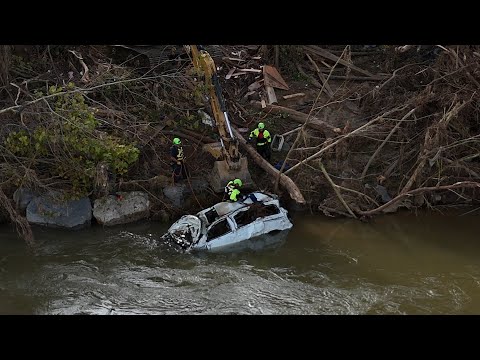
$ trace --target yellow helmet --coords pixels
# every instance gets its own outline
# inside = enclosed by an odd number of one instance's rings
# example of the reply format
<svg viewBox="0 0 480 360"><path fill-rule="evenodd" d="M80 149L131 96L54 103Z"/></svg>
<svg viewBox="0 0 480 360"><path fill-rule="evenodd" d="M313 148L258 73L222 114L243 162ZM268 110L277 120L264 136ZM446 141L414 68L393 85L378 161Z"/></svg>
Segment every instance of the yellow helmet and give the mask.
<svg viewBox="0 0 480 360"><path fill-rule="evenodd" d="M265 124L262 122L261 121L258 125L259 130L260 129L264 129L265 128Z"/></svg>
<svg viewBox="0 0 480 360"><path fill-rule="evenodd" d="M182 144L181 143L181 140L178 138L174 138L173 140L173 144L178 145Z"/></svg>
<svg viewBox="0 0 480 360"><path fill-rule="evenodd" d="M237 178L237 179L234 180L234 184L239 186L239 187L243 186L243 184L241 180Z"/></svg>

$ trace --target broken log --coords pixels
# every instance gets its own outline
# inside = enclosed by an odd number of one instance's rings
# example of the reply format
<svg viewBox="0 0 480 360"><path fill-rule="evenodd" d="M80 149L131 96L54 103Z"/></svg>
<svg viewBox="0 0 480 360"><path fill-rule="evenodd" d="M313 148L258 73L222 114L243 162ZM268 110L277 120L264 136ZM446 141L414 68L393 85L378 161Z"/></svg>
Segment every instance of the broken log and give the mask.
<svg viewBox="0 0 480 360"><path fill-rule="evenodd" d="M232 130L234 134L238 139L243 148L248 152L255 162L258 165L268 173L271 177L273 179L277 178L280 174L280 183L288 192L290 196L297 204L305 206L306 202L302 194L295 183L287 175L281 174L267 161L251 146L247 142L235 127L232 126Z"/></svg>
<svg viewBox="0 0 480 360"><path fill-rule="evenodd" d="M308 115L304 113L281 106L275 105L268 105L263 108L260 102L254 101L250 103L256 107L262 109L262 111L274 113L285 113L289 115L291 119L301 124L305 123L308 117ZM332 137L336 135L335 127L315 117L311 116L307 126L320 131L324 133L326 137Z"/></svg>
<svg viewBox="0 0 480 360"><path fill-rule="evenodd" d="M213 139L207 135L204 134L199 131L193 131L189 129L183 128L182 127L181 131L188 135L189 135L195 138L203 143L214 143L218 141Z"/></svg>
<svg viewBox="0 0 480 360"><path fill-rule="evenodd" d="M305 96L305 93L294 93L296 94L285 95L284 94L283 99L290 99L292 98Z"/></svg>

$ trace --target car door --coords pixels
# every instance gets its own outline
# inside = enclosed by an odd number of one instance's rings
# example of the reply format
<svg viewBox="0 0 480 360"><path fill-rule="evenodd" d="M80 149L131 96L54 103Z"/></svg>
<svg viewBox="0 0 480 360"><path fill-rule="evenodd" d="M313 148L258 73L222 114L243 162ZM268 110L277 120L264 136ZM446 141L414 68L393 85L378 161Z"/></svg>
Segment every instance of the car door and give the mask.
<svg viewBox="0 0 480 360"><path fill-rule="evenodd" d="M231 219L225 217L218 220L211 225L207 228L206 237L206 245L207 249L212 249L216 247L221 247L227 245L235 240L235 232L234 234L235 227Z"/></svg>

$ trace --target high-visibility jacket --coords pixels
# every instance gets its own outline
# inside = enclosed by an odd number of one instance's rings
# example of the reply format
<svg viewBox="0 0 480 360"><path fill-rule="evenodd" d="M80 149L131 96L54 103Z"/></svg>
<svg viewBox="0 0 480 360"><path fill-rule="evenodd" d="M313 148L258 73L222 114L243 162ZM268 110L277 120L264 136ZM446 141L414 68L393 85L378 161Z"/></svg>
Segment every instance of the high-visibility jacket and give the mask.
<svg viewBox="0 0 480 360"><path fill-rule="evenodd" d="M233 189L230 195L230 201L235 202L239 200L240 191L236 188L234 189Z"/></svg>
<svg viewBox="0 0 480 360"><path fill-rule="evenodd" d="M182 146L174 145L171 149L171 153L172 157L176 158L177 161L183 161L184 157L183 147Z"/></svg>
<svg viewBox="0 0 480 360"><path fill-rule="evenodd" d="M251 132L249 137L252 139L256 139L256 145L259 146L263 146L267 143L271 143L271 136L268 130L265 129L262 131L257 128Z"/></svg>

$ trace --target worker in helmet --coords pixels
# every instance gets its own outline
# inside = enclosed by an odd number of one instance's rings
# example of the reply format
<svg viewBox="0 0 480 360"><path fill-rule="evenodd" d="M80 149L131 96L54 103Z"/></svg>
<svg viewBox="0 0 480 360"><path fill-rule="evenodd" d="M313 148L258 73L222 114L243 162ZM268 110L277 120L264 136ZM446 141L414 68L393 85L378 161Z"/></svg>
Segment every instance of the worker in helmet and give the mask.
<svg viewBox="0 0 480 360"><path fill-rule="evenodd" d="M270 148L271 142L272 140L269 131L265 129L265 124L262 122L260 122L257 128L250 132L249 141L250 142L256 141L256 148L258 153L269 162L271 157Z"/></svg>
<svg viewBox="0 0 480 360"><path fill-rule="evenodd" d="M187 177L184 161L184 154L182 145L181 141L177 136L173 140L173 144L170 150L170 155L172 171L173 171L172 176L175 183Z"/></svg>
<svg viewBox="0 0 480 360"><path fill-rule="evenodd" d="M225 189L229 198L229 201L234 202L244 199L243 198L241 194L240 189L243 185L243 182L239 179L238 178L231 181L230 180L225 188Z"/></svg>

